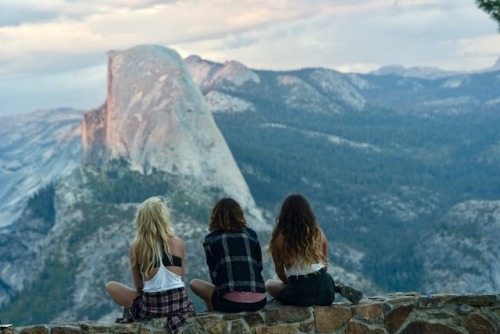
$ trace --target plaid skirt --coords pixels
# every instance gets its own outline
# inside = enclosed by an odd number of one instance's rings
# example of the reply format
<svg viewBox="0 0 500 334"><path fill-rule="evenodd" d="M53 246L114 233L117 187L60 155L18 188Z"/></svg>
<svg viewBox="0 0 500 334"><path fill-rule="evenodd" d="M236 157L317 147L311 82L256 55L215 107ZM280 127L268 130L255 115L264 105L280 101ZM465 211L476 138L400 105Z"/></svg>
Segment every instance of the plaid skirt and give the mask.
<svg viewBox="0 0 500 334"><path fill-rule="evenodd" d="M149 293L145 292L134 299L129 309L130 313L134 320L149 320L153 318L158 318L163 317L167 318L167 325L171 332L172 333L178 333L186 318L194 315L194 307L192 302L186 292L185 287L184 287Z"/></svg>

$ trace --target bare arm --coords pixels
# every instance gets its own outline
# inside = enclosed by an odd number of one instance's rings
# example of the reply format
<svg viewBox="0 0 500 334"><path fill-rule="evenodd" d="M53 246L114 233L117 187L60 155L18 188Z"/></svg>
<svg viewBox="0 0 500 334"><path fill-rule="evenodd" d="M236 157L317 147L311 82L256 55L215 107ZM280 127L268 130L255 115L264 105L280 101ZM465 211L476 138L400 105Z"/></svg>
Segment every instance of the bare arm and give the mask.
<svg viewBox="0 0 500 334"><path fill-rule="evenodd" d="M179 239L181 243L182 262L181 271L181 276L183 282L185 279L185 270L186 266L185 257L185 249L183 241Z"/></svg>
<svg viewBox="0 0 500 334"><path fill-rule="evenodd" d="M326 260L325 267L326 271L328 268L328 240L327 240L325 235L322 230L320 230L321 234L321 241L323 245L323 254Z"/></svg>
<svg viewBox="0 0 500 334"><path fill-rule="evenodd" d="M137 292L141 294L142 294L143 290L143 285L144 287L142 275L140 271L140 267L137 265L133 266L131 261L132 257L132 252L133 250L131 245L129 248L129 258L131 263L131 267L133 282Z"/></svg>
<svg viewBox="0 0 500 334"><path fill-rule="evenodd" d="M276 252L273 252L272 255L273 260L275 269L275 271L278 277L284 284L288 284L288 281L283 263L282 263L281 259Z"/></svg>

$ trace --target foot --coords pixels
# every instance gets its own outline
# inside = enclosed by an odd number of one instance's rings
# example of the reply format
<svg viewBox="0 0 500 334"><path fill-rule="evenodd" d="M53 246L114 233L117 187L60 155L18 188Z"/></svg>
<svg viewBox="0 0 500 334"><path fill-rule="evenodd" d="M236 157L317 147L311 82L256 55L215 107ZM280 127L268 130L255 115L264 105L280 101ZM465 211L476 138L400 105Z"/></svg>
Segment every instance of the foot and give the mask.
<svg viewBox="0 0 500 334"><path fill-rule="evenodd" d="M349 300L351 303L356 304L361 300L363 296L362 292L352 288L348 286L344 286L341 288L340 295L343 297Z"/></svg>

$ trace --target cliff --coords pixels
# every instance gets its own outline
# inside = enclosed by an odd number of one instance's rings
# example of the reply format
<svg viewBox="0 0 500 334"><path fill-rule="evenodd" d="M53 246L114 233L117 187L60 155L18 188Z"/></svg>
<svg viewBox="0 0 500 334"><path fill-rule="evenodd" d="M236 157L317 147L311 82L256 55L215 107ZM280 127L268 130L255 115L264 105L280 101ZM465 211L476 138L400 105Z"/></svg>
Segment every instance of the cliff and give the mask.
<svg viewBox="0 0 500 334"><path fill-rule="evenodd" d="M269 333L344 333L348 334L363 333L375 333L379 334L390 333L458 333L500 333L500 295L421 295L417 293L395 293L388 295L366 298L356 305L349 305L345 303L336 303L326 307L293 307L270 303L261 312L229 314L206 312L188 319L183 327L183 333L254 333L258 334ZM64 324L41 325L26 327L12 327L4 330L4 334L89 334L93 333L114 334L166 334L164 319L156 319L147 322L127 324L79 322Z"/></svg>
<svg viewBox="0 0 500 334"><path fill-rule="evenodd" d="M105 104L101 107L85 114L82 123L82 159L84 164L102 167L114 160L125 160L130 164L131 169L146 174L162 171L175 175L191 188L221 189L222 194L237 199L264 229L270 229L263 222L262 212L256 205L249 188L211 114L199 89L195 84L188 69L177 52L171 49L152 45L142 45L122 51L112 51L108 53L108 92Z"/></svg>

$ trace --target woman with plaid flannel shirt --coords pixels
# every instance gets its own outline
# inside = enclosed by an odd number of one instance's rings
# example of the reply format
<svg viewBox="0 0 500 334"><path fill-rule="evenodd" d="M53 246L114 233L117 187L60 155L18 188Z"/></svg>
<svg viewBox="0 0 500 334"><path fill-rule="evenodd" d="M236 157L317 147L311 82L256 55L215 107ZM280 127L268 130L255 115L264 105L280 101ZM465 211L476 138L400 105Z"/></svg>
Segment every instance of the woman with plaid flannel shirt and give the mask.
<svg viewBox="0 0 500 334"><path fill-rule="evenodd" d="M190 287L194 293L204 300L209 311L216 311L232 313L248 311L256 311L262 309L266 303L265 285L262 276L262 256L260 244L255 231L248 227L242 210L239 204L231 198L224 198L217 202L212 211L209 227L210 233L206 236L203 244L210 276L212 283L197 279L191 280Z"/></svg>

